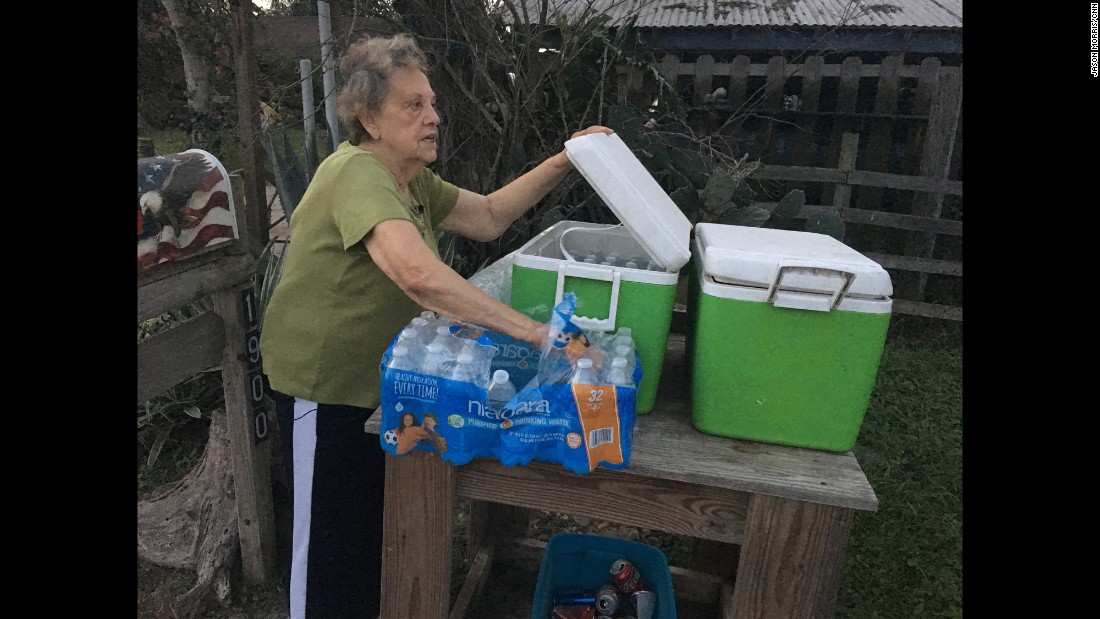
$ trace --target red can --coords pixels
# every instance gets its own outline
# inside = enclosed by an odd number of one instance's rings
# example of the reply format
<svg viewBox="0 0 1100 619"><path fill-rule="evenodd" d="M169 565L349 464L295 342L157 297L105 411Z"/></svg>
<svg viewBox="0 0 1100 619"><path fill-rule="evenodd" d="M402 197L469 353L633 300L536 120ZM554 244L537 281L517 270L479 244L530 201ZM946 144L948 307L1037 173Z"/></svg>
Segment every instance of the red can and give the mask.
<svg viewBox="0 0 1100 619"><path fill-rule="evenodd" d="M610 570L612 581L619 590L626 594L630 594L636 591L646 589L646 585L639 572L632 563L625 559L619 559L612 563Z"/></svg>

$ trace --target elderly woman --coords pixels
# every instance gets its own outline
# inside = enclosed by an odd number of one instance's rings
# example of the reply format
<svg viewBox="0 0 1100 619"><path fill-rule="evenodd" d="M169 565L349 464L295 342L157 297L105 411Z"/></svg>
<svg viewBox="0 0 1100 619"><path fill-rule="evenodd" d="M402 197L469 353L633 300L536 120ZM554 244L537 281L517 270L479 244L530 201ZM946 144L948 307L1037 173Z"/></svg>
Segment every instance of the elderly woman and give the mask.
<svg viewBox="0 0 1100 619"><path fill-rule="evenodd" d="M290 221L291 238L280 281L269 302L264 319L261 343L264 369L275 397L286 465L293 490L293 526L289 594L292 619L373 618L379 614L384 452L364 430L364 423L379 403L379 362L393 336L415 316L427 309L500 332L541 346L549 328L489 296L440 261L436 234L440 229L480 241L494 240L573 169L562 151L488 196L455 187L426 167L437 159L438 118L424 55L409 35L399 35L389 38L370 38L352 45L339 61L344 84L338 96L339 116L350 138L321 164ZM594 126L573 135L612 131Z"/></svg>

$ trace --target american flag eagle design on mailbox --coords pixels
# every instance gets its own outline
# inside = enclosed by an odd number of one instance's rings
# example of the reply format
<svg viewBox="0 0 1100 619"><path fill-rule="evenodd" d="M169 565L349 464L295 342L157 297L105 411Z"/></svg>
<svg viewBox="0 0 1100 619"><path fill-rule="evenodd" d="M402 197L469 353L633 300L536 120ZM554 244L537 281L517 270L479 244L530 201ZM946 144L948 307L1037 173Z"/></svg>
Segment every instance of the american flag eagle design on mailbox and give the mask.
<svg viewBox="0 0 1100 619"><path fill-rule="evenodd" d="M138 159L138 270L169 261L187 257L215 244L238 238L238 234L229 177L221 163L207 151L193 149L179 153Z"/></svg>

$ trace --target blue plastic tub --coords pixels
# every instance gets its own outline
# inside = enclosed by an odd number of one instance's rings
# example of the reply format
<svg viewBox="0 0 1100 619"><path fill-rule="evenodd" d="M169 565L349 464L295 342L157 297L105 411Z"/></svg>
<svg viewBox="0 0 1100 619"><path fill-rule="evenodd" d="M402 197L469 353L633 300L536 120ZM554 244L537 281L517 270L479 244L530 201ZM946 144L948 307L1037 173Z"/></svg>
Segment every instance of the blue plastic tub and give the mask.
<svg viewBox="0 0 1100 619"><path fill-rule="evenodd" d="M651 591L657 593L657 607L652 619L676 619L675 601L668 561L663 552L649 544L596 535L563 533L553 536L548 542L541 564L532 607L531 619L548 619L551 615L555 593L561 590L596 589L611 579L610 566L617 559L624 558L631 562L639 572Z"/></svg>

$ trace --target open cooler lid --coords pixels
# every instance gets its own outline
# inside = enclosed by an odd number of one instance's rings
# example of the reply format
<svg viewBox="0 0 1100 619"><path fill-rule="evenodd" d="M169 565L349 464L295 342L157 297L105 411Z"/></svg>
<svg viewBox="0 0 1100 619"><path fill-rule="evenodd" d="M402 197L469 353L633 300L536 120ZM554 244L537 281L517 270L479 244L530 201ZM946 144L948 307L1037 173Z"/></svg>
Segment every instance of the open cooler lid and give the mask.
<svg viewBox="0 0 1100 619"><path fill-rule="evenodd" d="M567 156L637 241L642 245L655 261L668 271L677 271L691 259L690 248L691 223L617 134L594 133L565 141Z"/></svg>
<svg viewBox="0 0 1100 619"><path fill-rule="evenodd" d="M703 253L703 271L719 282L769 289L779 289L806 293L868 298L885 298L892 295L892 284L888 273L877 263L830 236L816 233L729 225L700 223L696 227L696 235Z"/></svg>

